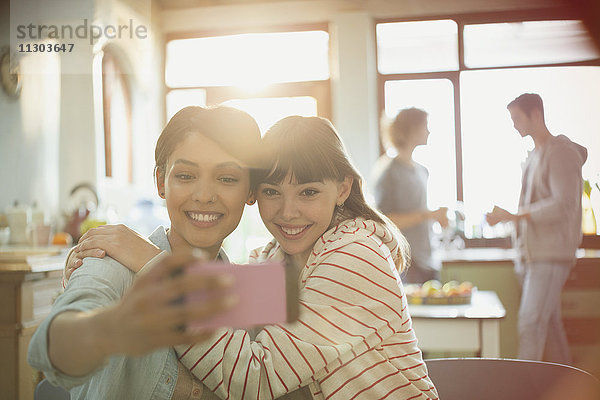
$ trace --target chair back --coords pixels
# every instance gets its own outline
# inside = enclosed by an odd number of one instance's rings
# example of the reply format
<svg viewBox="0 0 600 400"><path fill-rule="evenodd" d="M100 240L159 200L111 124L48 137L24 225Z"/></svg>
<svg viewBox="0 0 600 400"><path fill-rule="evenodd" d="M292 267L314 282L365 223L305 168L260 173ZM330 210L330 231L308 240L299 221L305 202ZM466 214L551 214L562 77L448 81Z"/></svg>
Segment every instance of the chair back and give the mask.
<svg viewBox="0 0 600 400"><path fill-rule="evenodd" d="M61 387L57 387L53 385L45 378L36 386L34 394L34 400L70 400L70 393Z"/></svg>
<svg viewBox="0 0 600 400"><path fill-rule="evenodd" d="M539 399L550 400L559 399L596 400L600 399L600 381L590 374L580 369L565 365L546 362L508 359L473 358L450 358L446 359L433 359L425 360L428 369L429 375L437 389L440 400L504 400Z"/></svg>

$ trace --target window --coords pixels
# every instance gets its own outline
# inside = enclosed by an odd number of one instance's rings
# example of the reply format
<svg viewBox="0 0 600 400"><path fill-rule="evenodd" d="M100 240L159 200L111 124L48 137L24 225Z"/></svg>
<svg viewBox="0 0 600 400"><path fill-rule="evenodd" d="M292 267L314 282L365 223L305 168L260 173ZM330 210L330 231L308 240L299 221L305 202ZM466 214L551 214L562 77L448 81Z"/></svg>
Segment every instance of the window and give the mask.
<svg viewBox="0 0 600 400"><path fill-rule="evenodd" d="M428 207L433 208L454 204L456 197L456 182L454 142L454 111L449 105L453 105L453 83L446 79L425 79L423 80L392 80L385 82L385 113L388 118L393 119L401 109L413 106L428 111L428 125L431 133L426 147L421 146L415 149L414 156L415 160L429 169L428 192Z"/></svg>
<svg viewBox="0 0 600 400"><path fill-rule="evenodd" d="M588 148L588 159L583 168L583 176L592 177L600 171L600 135L595 133L600 122L600 115L593 110L600 110L600 91L588 91L589 87L600 87L600 67L569 67L547 68L508 69L485 71L468 71L461 75L463 121L464 200L472 215L482 215L496 204L513 212L517 210L521 173L521 166L533 144L532 140L524 141L514 129L506 105L517 96L524 92L534 92L540 94L544 101L546 120L549 130L554 134L565 134L572 140ZM466 221L466 226L478 225L480 220ZM548 82L561 82L549 86Z"/></svg>
<svg viewBox="0 0 600 400"><path fill-rule="evenodd" d="M380 108L391 118L401 108L413 106L425 109L430 115L430 141L427 147L417 149L413 157L429 169L430 175L428 203L430 207L453 206L456 201L464 201L466 237L491 237L508 235L508 231L502 226L491 228L484 223L484 214L496 204L516 212L520 188L521 166L533 144L530 140L523 140L514 130L506 105L521 93L532 92L540 94L544 101L547 126L554 135L563 134L588 148L588 159L583 169L584 178L596 179L600 170L600 138L596 128L600 123L600 94L591 88L600 87L600 52L594 47L589 35L579 20L540 20L541 10L535 18L504 22L505 15L468 16L430 21L406 21L377 23L379 87L382 92ZM453 188L456 196L451 198L447 195ZM447 178L453 172L455 179Z"/></svg>
<svg viewBox="0 0 600 400"><path fill-rule="evenodd" d="M253 33L235 35L183 39L170 41L167 46L166 83L171 87L210 86L234 86L254 88L273 83L324 80L329 79L328 49L329 34L323 31L304 31L298 32Z"/></svg>
<svg viewBox="0 0 600 400"><path fill-rule="evenodd" d="M106 50L102 59L102 83L103 105L104 133L105 176L110 178L119 183L133 183L133 162L131 108L129 86L116 57Z"/></svg>
<svg viewBox="0 0 600 400"><path fill-rule="evenodd" d="M298 96L294 97L260 98L238 99L227 100L223 104L240 109L248 113L254 117L258 124L262 134L277 121L287 116L293 115L310 116L317 116L317 101L314 97L306 96Z"/></svg>
<svg viewBox="0 0 600 400"><path fill-rule="evenodd" d="M458 33L456 21L450 20L388 23L377 24L376 28L378 52L378 69L381 74L423 72L453 70L458 70L458 44L457 37Z"/></svg>
<svg viewBox="0 0 600 400"><path fill-rule="evenodd" d="M169 91L166 97L167 119L169 119L178 111L187 106L206 106L206 90L202 89L179 89Z"/></svg>
<svg viewBox="0 0 600 400"><path fill-rule="evenodd" d="M224 104L244 110L255 118L262 133L281 118L290 115L319 116L331 118L329 56L329 33L317 25L296 31L253 33L200 37L191 35L184 37L174 37L167 41L165 82L169 88L166 100L168 118L181 108L190 105L207 105ZM224 246L233 262L246 262L250 250L266 244L271 236L262 223L257 206L247 206L238 228L226 239Z"/></svg>
<svg viewBox="0 0 600 400"><path fill-rule="evenodd" d="M467 67L491 67L517 65L549 64L597 59L600 55L581 21L523 21L525 22L466 25L464 29L465 51L465 63Z"/></svg>

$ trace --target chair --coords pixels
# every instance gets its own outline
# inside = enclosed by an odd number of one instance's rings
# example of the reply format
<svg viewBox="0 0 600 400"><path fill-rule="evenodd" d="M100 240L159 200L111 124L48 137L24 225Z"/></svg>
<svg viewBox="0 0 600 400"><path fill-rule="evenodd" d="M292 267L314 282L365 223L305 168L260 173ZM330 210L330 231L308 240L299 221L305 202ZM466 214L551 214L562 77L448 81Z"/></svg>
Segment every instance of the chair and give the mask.
<svg viewBox="0 0 600 400"><path fill-rule="evenodd" d="M40 381L36 387L34 394L34 400L70 400L70 396L69 392L62 388L53 385L45 378L41 381Z"/></svg>
<svg viewBox="0 0 600 400"><path fill-rule="evenodd" d="M447 359L433 359L425 360L428 369L429 375L437 389L440 400L526 400L537 399L552 400L556 399L591 400L600 400L600 381L590 374L584 371L570 366L546 362L506 359L476 358L449 358Z"/></svg>

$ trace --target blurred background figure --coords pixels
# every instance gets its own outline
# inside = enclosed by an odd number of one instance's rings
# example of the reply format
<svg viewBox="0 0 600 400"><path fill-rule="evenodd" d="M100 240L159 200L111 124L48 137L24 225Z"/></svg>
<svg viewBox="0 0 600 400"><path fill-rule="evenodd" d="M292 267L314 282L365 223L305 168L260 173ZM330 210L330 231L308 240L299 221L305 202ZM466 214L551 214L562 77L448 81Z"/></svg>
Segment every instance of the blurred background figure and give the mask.
<svg viewBox="0 0 600 400"><path fill-rule="evenodd" d="M531 136L535 146L527 158L523 171L518 213L514 214L497 206L485 217L491 226L503 221L513 221L517 233L515 270L522 287L518 326L519 332L519 349L518 358L549 361L566 364L572 364L571 354L561 317L561 295L562 289L576 260L576 251L582 239L581 221L582 215L582 167L587 158L587 150L563 135L553 136L545 124L543 101L538 94L525 93L509 103L507 107L515 128L522 137Z"/></svg>
<svg viewBox="0 0 600 400"><path fill-rule="evenodd" d="M410 244L412 261L410 267L403 278L404 283L421 283L433 279L439 280L441 262L432 255L431 237L432 233L432 223L436 221L443 227L448 226L447 208L443 207L430 211L427 206L427 182L429 174L427 168L413 160L412 155L417 146L426 145L429 134L427 112L416 108L407 108L401 110L385 133L388 145L393 147L398 154L393 158L384 154L376 161L373 176L376 206L397 225Z"/></svg>

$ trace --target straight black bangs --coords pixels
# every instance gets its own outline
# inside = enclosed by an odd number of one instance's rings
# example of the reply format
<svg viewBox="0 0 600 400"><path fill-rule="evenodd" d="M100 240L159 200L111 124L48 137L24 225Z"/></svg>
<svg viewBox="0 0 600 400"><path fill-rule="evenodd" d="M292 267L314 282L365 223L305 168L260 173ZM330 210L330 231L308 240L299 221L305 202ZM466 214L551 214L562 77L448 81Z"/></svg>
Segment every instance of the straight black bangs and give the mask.
<svg viewBox="0 0 600 400"><path fill-rule="evenodd" d="M290 120L294 123L281 124L285 119L270 129L265 135L263 143L269 168L263 172L259 179L258 183L281 184L288 175L290 176L290 183L301 184L312 182L323 182L327 180L341 181L343 177L336 165L332 149L332 138L324 135L335 135L327 130L317 129L310 132L305 131L312 127L302 119Z"/></svg>

